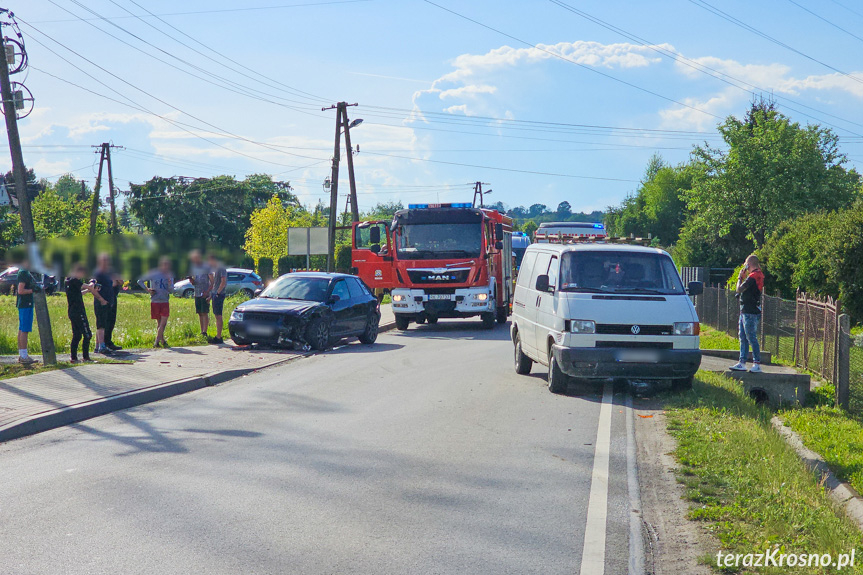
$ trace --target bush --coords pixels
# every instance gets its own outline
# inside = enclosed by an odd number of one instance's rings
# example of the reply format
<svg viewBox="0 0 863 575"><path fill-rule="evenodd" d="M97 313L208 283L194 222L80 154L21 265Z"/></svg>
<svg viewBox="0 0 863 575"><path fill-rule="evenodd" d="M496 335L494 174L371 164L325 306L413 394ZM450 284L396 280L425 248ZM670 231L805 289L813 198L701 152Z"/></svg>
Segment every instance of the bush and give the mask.
<svg viewBox="0 0 863 575"><path fill-rule="evenodd" d="M337 272L345 273L349 273L352 266L352 249L350 244L337 244L335 251L335 268Z"/></svg>
<svg viewBox="0 0 863 575"><path fill-rule="evenodd" d="M269 258L259 258L257 268L257 273L263 278L265 282L273 279L273 261Z"/></svg>

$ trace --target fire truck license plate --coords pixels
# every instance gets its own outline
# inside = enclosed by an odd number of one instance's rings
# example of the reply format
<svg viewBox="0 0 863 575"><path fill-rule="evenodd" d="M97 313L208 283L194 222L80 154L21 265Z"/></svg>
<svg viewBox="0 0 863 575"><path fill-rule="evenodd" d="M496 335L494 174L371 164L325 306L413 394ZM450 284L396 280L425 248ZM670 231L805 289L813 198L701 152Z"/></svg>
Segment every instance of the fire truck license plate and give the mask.
<svg viewBox="0 0 863 575"><path fill-rule="evenodd" d="M448 294L431 294L428 296L430 301L431 300L450 300L451 296Z"/></svg>

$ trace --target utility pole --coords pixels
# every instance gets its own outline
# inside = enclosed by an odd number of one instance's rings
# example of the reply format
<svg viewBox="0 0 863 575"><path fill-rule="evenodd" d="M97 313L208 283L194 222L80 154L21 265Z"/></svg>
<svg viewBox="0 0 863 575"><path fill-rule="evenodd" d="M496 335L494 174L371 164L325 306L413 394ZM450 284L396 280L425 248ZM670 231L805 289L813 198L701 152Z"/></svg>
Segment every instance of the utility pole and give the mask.
<svg viewBox="0 0 863 575"><path fill-rule="evenodd" d="M335 245L338 205L338 188L341 136L341 130L343 125L347 127L346 119L347 115L346 109L350 106L357 106L358 104L348 104L345 102L340 102L336 104L322 109L322 111L336 109L336 120L334 150L331 179L330 194L329 229L329 243L327 261L327 271L330 272L334 270L335 266ZM349 158L349 166L352 166L352 158ZM350 157L350 147L348 150Z"/></svg>
<svg viewBox="0 0 863 575"><path fill-rule="evenodd" d="M347 158L350 190L350 202L351 206L352 222L355 223L359 221L359 216L357 196L353 159L353 150L350 137L350 130L351 124L347 116L347 109L345 106L342 111L343 113L343 121L347 154Z"/></svg>
<svg viewBox="0 0 863 575"><path fill-rule="evenodd" d="M100 194L103 169L103 165L107 163L109 191L110 219L109 233L113 234L117 234L119 230L116 217L115 192L113 183L112 170L111 149L123 149L123 147L114 145L110 143L103 143L97 146L91 146L98 149L100 155L98 173L93 195L90 218L90 235L95 237L96 231L96 226L100 203Z"/></svg>
<svg viewBox="0 0 863 575"><path fill-rule="evenodd" d="M0 23L0 38L2 61L0 68L0 93L2 99L14 176L23 236L26 244L34 244L36 239L29 194L27 187L27 175L23 157L17 123L18 113L14 99L10 77L9 62L6 57L7 39L2 35L4 23ZM35 312L39 333L44 365L56 365L56 355L49 313L44 290L33 294ZM13 14L3 10L11 19Z"/></svg>
<svg viewBox="0 0 863 575"><path fill-rule="evenodd" d="M488 194L492 193L492 190L488 190L484 192L482 187L483 185L487 186L491 184L477 181L475 183L475 187L473 201L473 206L482 208L484 205L484 194ZM479 200L479 205L477 205L477 197Z"/></svg>

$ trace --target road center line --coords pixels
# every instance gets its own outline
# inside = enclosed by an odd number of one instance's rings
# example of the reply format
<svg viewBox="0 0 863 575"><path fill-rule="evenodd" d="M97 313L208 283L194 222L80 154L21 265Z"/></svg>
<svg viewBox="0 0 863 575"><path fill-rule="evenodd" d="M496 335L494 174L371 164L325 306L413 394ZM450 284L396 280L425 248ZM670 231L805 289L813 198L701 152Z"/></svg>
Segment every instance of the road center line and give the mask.
<svg viewBox="0 0 863 575"><path fill-rule="evenodd" d="M604 575L607 519L608 484L613 386L612 382L606 382L603 389L603 394L598 421L598 427L590 491L589 496L584 541L580 571L581 575Z"/></svg>

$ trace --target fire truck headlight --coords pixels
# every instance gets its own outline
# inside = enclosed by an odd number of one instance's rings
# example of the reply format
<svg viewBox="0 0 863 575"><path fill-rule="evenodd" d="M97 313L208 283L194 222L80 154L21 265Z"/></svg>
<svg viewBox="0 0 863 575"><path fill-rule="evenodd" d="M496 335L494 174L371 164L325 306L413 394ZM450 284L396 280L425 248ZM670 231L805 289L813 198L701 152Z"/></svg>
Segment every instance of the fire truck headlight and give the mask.
<svg viewBox="0 0 863 575"><path fill-rule="evenodd" d="M406 296L405 296L401 294L396 294L391 296L393 297L391 298L393 302L401 302L406 300Z"/></svg>
<svg viewBox="0 0 863 575"><path fill-rule="evenodd" d="M475 298L480 301L487 301L489 296L487 293L479 293L475 295Z"/></svg>

